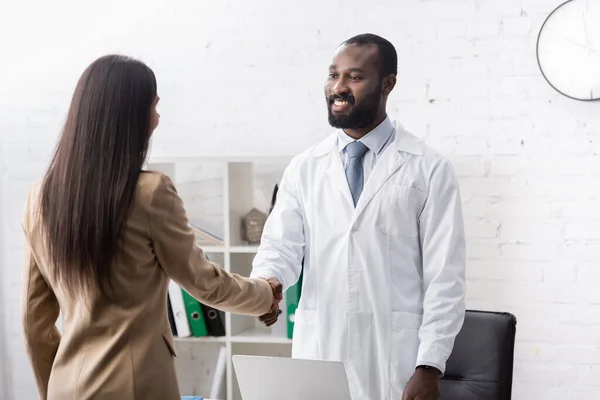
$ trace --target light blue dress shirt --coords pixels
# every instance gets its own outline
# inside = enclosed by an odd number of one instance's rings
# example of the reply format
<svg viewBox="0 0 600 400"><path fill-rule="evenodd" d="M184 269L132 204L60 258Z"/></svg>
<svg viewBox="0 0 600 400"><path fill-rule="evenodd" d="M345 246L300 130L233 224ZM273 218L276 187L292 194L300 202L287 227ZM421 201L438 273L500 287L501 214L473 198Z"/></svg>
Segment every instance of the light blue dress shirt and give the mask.
<svg viewBox="0 0 600 400"><path fill-rule="evenodd" d="M395 128L388 116L379 125L358 141L362 142L368 149L363 158L364 181L365 185L377 161L392 140L393 134ZM347 145L356 140L349 136L341 129L338 130L337 147L341 155L344 168L347 166L348 156L346 150Z"/></svg>

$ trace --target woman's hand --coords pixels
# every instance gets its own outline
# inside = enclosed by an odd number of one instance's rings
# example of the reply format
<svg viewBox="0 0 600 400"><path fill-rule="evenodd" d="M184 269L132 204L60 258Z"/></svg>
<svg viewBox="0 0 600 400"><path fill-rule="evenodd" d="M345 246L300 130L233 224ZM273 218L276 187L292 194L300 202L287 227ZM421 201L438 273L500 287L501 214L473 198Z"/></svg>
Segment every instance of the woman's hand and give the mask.
<svg viewBox="0 0 600 400"><path fill-rule="evenodd" d="M277 320L280 313L279 306L280 301L283 299L282 290L282 286L280 282L275 278L266 278L267 281L271 286L273 294L273 303L271 308L269 312L259 317L259 320L263 322L266 326L270 326L274 324Z"/></svg>

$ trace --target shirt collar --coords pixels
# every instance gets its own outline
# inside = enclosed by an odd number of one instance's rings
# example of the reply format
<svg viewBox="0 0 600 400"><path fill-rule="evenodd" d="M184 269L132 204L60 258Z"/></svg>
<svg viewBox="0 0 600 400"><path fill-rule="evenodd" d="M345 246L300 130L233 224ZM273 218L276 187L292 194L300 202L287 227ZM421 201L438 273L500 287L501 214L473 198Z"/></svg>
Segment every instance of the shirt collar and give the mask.
<svg viewBox="0 0 600 400"><path fill-rule="evenodd" d="M394 129L394 127L389 117L387 117L375 128L360 139L358 141L362 142L369 150L376 154L379 154L388 140ZM339 152L343 151L347 145L356 140L349 136L341 129L338 129L337 148Z"/></svg>

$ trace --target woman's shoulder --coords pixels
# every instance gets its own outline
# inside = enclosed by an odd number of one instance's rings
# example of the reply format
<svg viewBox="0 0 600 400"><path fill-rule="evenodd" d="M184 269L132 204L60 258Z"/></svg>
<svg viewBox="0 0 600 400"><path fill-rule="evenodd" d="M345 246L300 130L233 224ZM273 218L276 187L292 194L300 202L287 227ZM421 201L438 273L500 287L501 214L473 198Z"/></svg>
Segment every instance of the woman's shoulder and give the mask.
<svg viewBox="0 0 600 400"><path fill-rule="evenodd" d="M138 189L147 190L153 191L159 186L164 183L165 180L169 180L168 176L163 173L157 171L147 170L143 170L138 179Z"/></svg>
<svg viewBox="0 0 600 400"><path fill-rule="evenodd" d="M168 192L173 187L173 183L169 176L161 172L155 171L143 170L138 179L137 188L138 200L145 204L147 207L151 206L153 199L157 196L161 196Z"/></svg>
<svg viewBox="0 0 600 400"><path fill-rule="evenodd" d="M31 222L35 220L39 213L39 209L40 197L42 185L42 179L36 181L30 186L25 199L25 205L23 214L22 219L23 228L28 229Z"/></svg>

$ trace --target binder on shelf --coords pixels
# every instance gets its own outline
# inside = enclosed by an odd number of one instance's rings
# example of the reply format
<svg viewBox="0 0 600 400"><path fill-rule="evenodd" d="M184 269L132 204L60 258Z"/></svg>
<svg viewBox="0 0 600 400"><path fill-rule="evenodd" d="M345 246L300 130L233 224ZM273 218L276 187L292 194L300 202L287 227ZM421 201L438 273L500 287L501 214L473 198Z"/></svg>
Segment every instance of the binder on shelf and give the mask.
<svg viewBox="0 0 600 400"><path fill-rule="evenodd" d="M221 311L214 308L201 303L201 307L204 313L204 317L208 332L208 335L215 336L225 336L225 328L224 313ZM206 255L206 259L210 261L210 258Z"/></svg>
<svg viewBox="0 0 600 400"><path fill-rule="evenodd" d="M169 294L167 294L167 303L168 319L169 323L173 336L177 336L177 331L174 317L171 303Z"/></svg>
<svg viewBox="0 0 600 400"><path fill-rule="evenodd" d="M272 195L271 203L269 211L269 215L271 213L274 207L276 201L278 190L278 184L275 184L274 189Z"/></svg>
<svg viewBox="0 0 600 400"><path fill-rule="evenodd" d="M204 316L201 305L198 301L183 289L181 289L182 294L187 316L192 333L194 337L198 337L207 336L208 332Z"/></svg>
<svg viewBox="0 0 600 400"><path fill-rule="evenodd" d="M224 313L221 311L201 303L201 306L204 313L204 316L209 336L225 336Z"/></svg>
<svg viewBox="0 0 600 400"><path fill-rule="evenodd" d="M295 284L288 288L286 292L286 307L287 329L287 337L292 340L293 337L293 333L295 317L295 313L300 299L301 291L301 287L303 271L302 271L298 280Z"/></svg>
<svg viewBox="0 0 600 400"><path fill-rule="evenodd" d="M182 288L175 282L170 279L168 290L169 300L171 305L173 317L178 337L188 337L192 335L187 316L187 312L185 307Z"/></svg>

